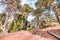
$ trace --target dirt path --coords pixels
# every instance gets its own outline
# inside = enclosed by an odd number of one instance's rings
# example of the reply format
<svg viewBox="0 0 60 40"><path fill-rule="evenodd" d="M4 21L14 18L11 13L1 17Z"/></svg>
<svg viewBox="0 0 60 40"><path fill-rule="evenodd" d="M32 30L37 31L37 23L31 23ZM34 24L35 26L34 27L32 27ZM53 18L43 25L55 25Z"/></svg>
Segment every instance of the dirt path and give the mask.
<svg viewBox="0 0 60 40"><path fill-rule="evenodd" d="M50 27L42 29L34 29L29 32L33 33L31 34L38 35L47 39L52 40L59 40L57 38L47 32L48 31L58 35L59 37L60 33L60 26L55 26L57 27Z"/></svg>
<svg viewBox="0 0 60 40"><path fill-rule="evenodd" d="M35 29L28 31L21 31L13 33L1 34L0 35L0 40L59 40L53 36L49 34L48 33L47 31L55 32L52 30L56 30L58 32L59 29L60 31L60 27L48 27L50 28L39 29Z"/></svg>

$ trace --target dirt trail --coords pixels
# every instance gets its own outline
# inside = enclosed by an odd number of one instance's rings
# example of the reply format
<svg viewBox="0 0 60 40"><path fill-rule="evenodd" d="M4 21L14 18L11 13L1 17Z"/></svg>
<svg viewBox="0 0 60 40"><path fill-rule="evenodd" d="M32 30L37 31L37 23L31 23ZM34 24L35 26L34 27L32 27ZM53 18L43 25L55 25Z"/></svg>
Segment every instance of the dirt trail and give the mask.
<svg viewBox="0 0 60 40"><path fill-rule="evenodd" d="M0 40L58 40L58 39L51 35L47 33L47 31L58 30L59 29L60 31L60 27L48 27L50 28L39 29L35 29L28 31L22 31L11 33L4 34L0 34Z"/></svg>

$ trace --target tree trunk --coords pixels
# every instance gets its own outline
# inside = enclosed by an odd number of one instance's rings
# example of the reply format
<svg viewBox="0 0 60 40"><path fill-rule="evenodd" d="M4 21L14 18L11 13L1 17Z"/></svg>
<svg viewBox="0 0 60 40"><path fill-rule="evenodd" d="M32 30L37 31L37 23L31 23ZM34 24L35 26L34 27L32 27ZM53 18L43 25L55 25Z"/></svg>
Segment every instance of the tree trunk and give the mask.
<svg viewBox="0 0 60 40"><path fill-rule="evenodd" d="M37 18L37 27L35 28L39 28L39 13L36 18Z"/></svg>
<svg viewBox="0 0 60 40"><path fill-rule="evenodd" d="M56 5L55 10L55 15L60 25L60 20L58 15L58 11L59 11L57 7Z"/></svg>
<svg viewBox="0 0 60 40"><path fill-rule="evenodd" d="M4 24L4 28L3 33L7 33L8 27L8 22L7 24L8 19L8 15L6 15L6 19Z"/></svg>
<svg viewBox="0 0 60 40"><path fill-rule="evenodd" d="M3 33L8 33L8 24L12 22L14 19L14 13L8 13L7 11L6 15L6 19L4 24L4 28Z"/></svg>
<svg viewBox="0 0 60 40"><path fill-rule="evenodd" d="M58 11L56 14L55 12L55 15L60 25L60 20L58 15Z"/></svg>

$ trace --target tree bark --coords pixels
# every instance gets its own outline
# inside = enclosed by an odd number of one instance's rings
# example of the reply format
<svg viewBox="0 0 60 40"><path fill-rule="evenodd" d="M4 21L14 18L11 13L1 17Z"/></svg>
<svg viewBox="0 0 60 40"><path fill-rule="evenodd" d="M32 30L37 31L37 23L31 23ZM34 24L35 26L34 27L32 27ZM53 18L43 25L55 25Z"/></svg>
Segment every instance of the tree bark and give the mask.
<svg viewBox="0 0 60 40"><path fill-rule="evenodd" d="M59 11L57 7L56 5L55 10L55 15L60 25L60 20L58 15L58 11Z"/></svg>
<svg viewBox="0 0 60 40"><path fill-rule="evenodd" d="M39 13L36 18L37 22L37 27L35 28L39 28Z"/></svg>
<svg viewBox="0 0 60 40"><path fill-rule="evenodd" d="M58 14L59 13L55 13L55 15L60 25L60 20Z"/></svg>

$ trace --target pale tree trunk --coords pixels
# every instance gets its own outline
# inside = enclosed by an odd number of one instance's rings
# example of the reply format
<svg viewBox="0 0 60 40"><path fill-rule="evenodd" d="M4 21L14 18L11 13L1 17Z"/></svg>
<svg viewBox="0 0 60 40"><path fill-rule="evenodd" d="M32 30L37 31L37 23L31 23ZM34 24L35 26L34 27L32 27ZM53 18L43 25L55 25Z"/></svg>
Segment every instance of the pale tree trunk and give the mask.
<svg viewBox="0 0 60 40"><path fill-rule="evenodd" d="M55 11L55 15L60 25L60 20L58 14L59 11L57 6L56 4Z"/></svg>
<svg viewBox="0 0 60 40"><path fill-rule="evenodd" d="M60 25L60 20L58 15L58 11L56 14L55 12L55 15Z"/></svg>
<svg viewBox="0 0 60 40"><path fill-rule="evenodd" d="M58 9L58 5L57 7L56 3L53 3L52 7L53 7L55 14L56 17L58 22L59 22L60 25L60 20L58 14L59 10Z"/></svg>
<svg viewBox="0 0 60 40"><path fill-rule="evenodd" d="M6 11L7 12L6 15L6 19L4 25L4 26L3 30L4 28L3 32L6 33L8 32L8 24L12 22L14 18L14 14L17 10L17 8L19 4L19 1L18 3L19 0L4 0L2 1L7 2L7 6ZM10 17L10 18L9 19L9 17Z"/></svg>
<svg viewBox="0 0 60 40"><path fill-rule="evenodd" d="M8 27L9 29L8 24L11 23L14 19L14 14L12 13L6 13L6 18L3 28L4 28L3 33L8 33ZM10 15L9 16L9 14L10 14Z"/></svg>
<svg viewBox="0 0 60 40"><path fill-rule="evenodd" d="M36 18L37 18L37 27L35 28L39 28L39 13Z"/></svg>
<svg viewBox="0 0 60 40"><path fill-rule="evenodd" d="M7 33L7 29L8 25L7 26L8 22L7 24L8 18L8 13L6 13L6 17L5 22L3 28L3 30L4 28L3 33Z"/></svg>

